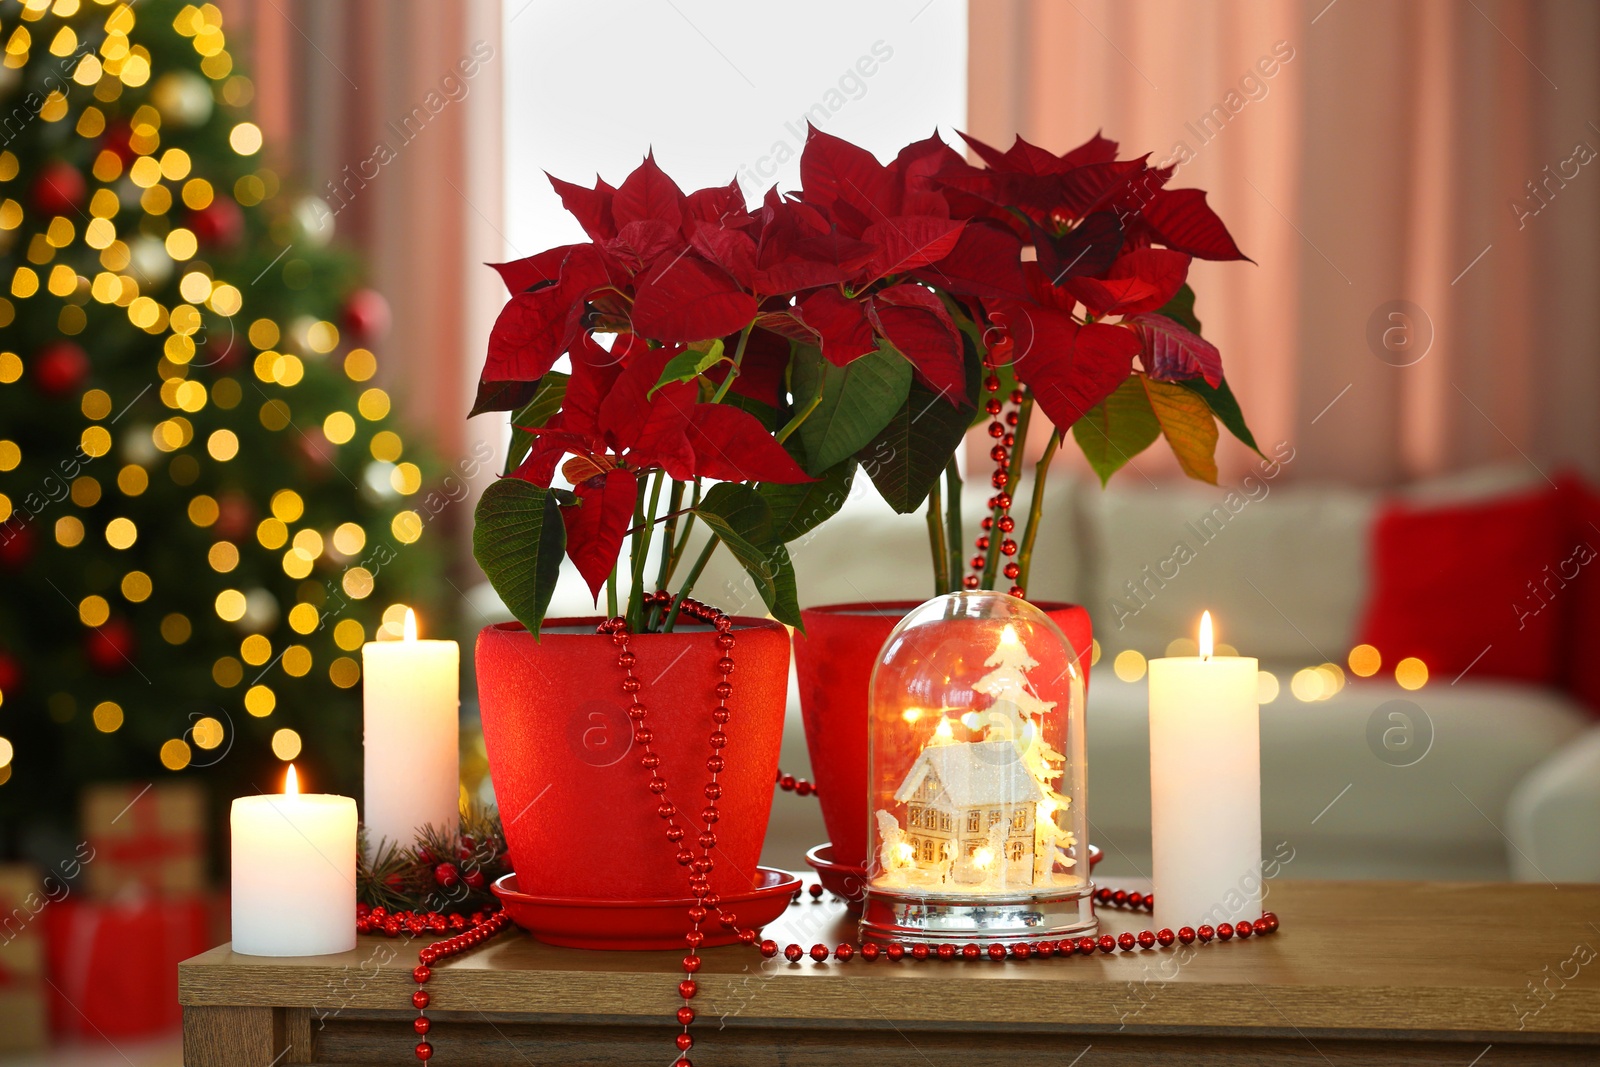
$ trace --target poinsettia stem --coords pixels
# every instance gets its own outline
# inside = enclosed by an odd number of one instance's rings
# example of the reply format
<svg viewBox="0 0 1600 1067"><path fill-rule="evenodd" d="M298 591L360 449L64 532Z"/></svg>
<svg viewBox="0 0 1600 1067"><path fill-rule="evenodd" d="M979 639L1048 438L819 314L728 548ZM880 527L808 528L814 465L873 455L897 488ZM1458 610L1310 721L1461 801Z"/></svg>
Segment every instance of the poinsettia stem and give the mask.
<svg viewBox="0 0 1600 1067"><path fill-rule="evenodd" d="M964 571L963 548L962 485L958 466L953 454L946 467L946 547L948 555L948 586L945 591L954 592L961 588Z"/></svg>
<svg viewBox="0 0 1600 1067"><path fill-rule="evenodd" d="M949 564L945 542L945 528L942 515L941 492L939 482L935 481L928 494L926 516L931 553L934 567L935 596L941 595L949 590L950 581Z"/></svg>
<svg viewBox="0 0 1600 1067"><path fill-rule="evenodd" d="M753 319L744 329L740 336L733 358L732 363L723 381L713 396L711 403L720 403L728 392L739 373L747 343L755 324Z"/></svg>
<svg viewBox="0 0 1600 1067"><path fill-rule="evenodd" d="M1042 514L1046 483L1051 463L1062 439L1061 430L1055 429L1043 454L1035 466L1034 481L1028 517L1018 556L1019 574L1016 584L1026 590L1030 572L1032 555Z"/></svg>
<svg viewBox="0 0 1600 1067"><path fill-rule="evenodd" d="M695 518L694 509L700 504L701 486L697 478L693 484L690 503L684 523L675 544L669 544L671 556L666 572L666 577L661 584L661 588L666 588L683 556L692 532Z"/></svg>
<svg viewBox="0 0 1600 1067"><path fill-rule="evenodd" d="M689 594L720 542L720 537L713 532L685 579L665 621L662 632L672 633L684 600Z"/></svg>
<svg viewBox="0 0 1600 1067"><path fill-rule="evenodd" d="M1026 450L1027 435L1033 404L1031 393L1025 393L1018 410L1018 421L1012 431L1013 440L1011 476L1005 490L995 489L996 494L1004 492L1013 496L1019 480L1015 472L1020 469ZM990 543L987 553L981 588L993 590L1000 557L999 547L1006 535L998 526L1002 511L997 507L991 510L994 523L989 531Z"/></svg>
<svg viewBox="0 0 1600 1067"><path fill-rule="evenodd" d="M815 411L822 401L824 392L819 388L816 395L801 409L794 415L784 427L780 429L776 435L776 440L781 444Z"/></svg>
<svg viewBox="0 0 1600 1067"><path fill-rule="evenodd" d="M638 522L640 528L633 536L632 590L630 596L630 618L637 616L634 626L636 632L642 632L647 628L644 610L645 582L644 578L648 554L655 526L654 517L659 504L661 489L666 472L659 470L649 479L648 505L642 505L645 482L640 482L640 500Z"/></svg>
<svg viewBox="0 0 1600 1067"><path fill-rule="evenodd" d="M673 480L669 494L668 509L662 536L662 545L656 585L657 589L665 589L670 576L670 568L673 562L676 530L679 518L683 512L684 482Z"/></svg>
<svg viewBox="0 0 1600 1067"><path fill-rule="evenodd" d="M607 594L608 618L613 619L618 617L619 613L617 582L617 569L613 568L607 578L606 584Z"/></svg>

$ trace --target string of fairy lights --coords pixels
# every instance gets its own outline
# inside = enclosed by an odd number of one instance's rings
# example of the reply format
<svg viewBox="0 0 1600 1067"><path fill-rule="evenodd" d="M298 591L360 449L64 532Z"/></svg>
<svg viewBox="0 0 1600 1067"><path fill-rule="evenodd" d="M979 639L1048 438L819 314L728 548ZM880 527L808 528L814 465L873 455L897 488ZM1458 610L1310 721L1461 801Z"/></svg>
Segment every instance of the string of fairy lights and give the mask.
<svg viewBox="0 0 1600 1067"><path fill-rule="evenodd" d="M180 204L189 220L212 209L224 220L277 194L280 179L263 165L221 190L200 174L182 147L162 147L163 124L193 125L209 116L214 100L242 107L255 95L251 80L234 72L217 6L208 4L183 6L172 26L190 40L211 86L187 69L160 74L131 118L126 153L104 147L89 168L97 187L81 207L36 220L21 263L0 285L0 328L13 323L19 301L58 298L57 330L66 339L85 331L90 303L123 308L131 325L163 341L156 370L160 403L172 413L152 425L115 425L119 408L139 399L92 387L81 394L80 452L91 460L116 454L121 463L113 478L84 473L72 480L67 498L82 513L106 500L137 498L148 490L159 463L180 488L198 482L204 461L225 465L241 455L241 435L226 426L211 430L200 443L192 417L210 406L225 412L256 405L260 426L277 433L294 425L290 402L259 387L292 390L305 377L305 358L338 358L340 327L322 319L282 323L258 316L243 330L255 355L246 370L205 383L190 376L208 318L214 330L249 320L247 294L204 263L202 235L167 218ZM236 652L211 663L210 677L223 691L244 687L242 706L254 718L272 716L278 699L264 667L301 679L319 667L308 637L323 627L324 585L311 578L320 559L338 566L338 588L354 601L373 595L376 576L358 561L369 543L369 529L351 520L322 531L307 524L301 493L287 487L273 493L254 529L226 537L229 500L198 492L187 502L186 519L197 528L219 530L204 558L222 586L213 597L216 620L244 632ZM107 110L127 89L144 87L153 75L150 50L131 39L139 15L134 5L113 0L22 0L19 22L1 29L4 68L21 69L40 47L63 62L62 74L94 97L76 118L75 134L93 141L107 134ZM279 557L284 574L301 582L297 600L283 615L292 634L281 647L265 634L280 614L271 592L226 583L241 563L241 548L249 537ZM418 494L423 476L398 433L384 427L367 440L361 482L385 498ZM119 552L161 532L142 529L128 516L113 515L98 528L89 515L68 513L46 522L56 545L68 551L98 536ZM334 410L321 419L320 434L332 446L345 446L391 413L391 399L383 389L368 385L350 410ZM113 589L89 594L77 602L78 621L89 629L104 627L113 615L113 598L140 605L158 593L149 572L130 567ZM346 690L360 681L359 649L369 636L361 621L347 617L330 626L334 655L321 654L328 681ZM174 772L190 765L196 748L215 749L227 740L224 722L209 715L160 745L160 762ZM4 188L22 169L15 153L0 151L0 242L16 243L28 218L23 193ZM86 7L105 7L104 38L90 49L72 25L48 26L46 14L65 21ZM350 347L343 353L341 371L352 383L368 384L377 372L377 358L365 347ZM171 646L185 645L204 622L172 611L160 620L159 635ZM243 120L229 129L228 145L242 159L257 156L264 142L259 126ZM400 509L387 533L400 546L417 542L425 525L416 510ZM108 735L123 727L126 712L115 700L101 700L92 709L93 726ZM70 114L67 90L58 87L45 96L36 116L43 123L63 122ZM271 749L283 761L299 756L303 740L287 726L272 734ZM0 385L16 384L28 369L19 353L0 350ZM387 606L377 636L399 637L407 604ZM0 439L0 474L17 469L24 457L18 442ZM72 696L59 692L48 699L51 718L65 722L76 712ZM280 265L288 288L304 288L310 269L293 259ZM11 776L12 742L0 737L0 784ZM177 271L180 303L164 304L156 296ZM17 505L0 491L0 524L11 518ZM80 243L93 254L68 254Z"/></svg>
<svg viewBox="0 0 1600 1067"><path fill-rule="evenodd" d="M1383 669L1383 655L1375 646L1363 643L1355 646L1348 655L1345 666L1331 662L1299 668L1290 674L1289 691L1301 703L1315 703L1328 700L1343 690L1348 681L1347 672L1361 678L1376 678ZM1405 657L1396 661L1392 670L1394 681L1402 688L1413 691L1423 688L1428 683L1429 673L1426 664L1418 657ZM1118 679L1128 684L1143 680L1149 662L1143 653L1134 649L1123 649L1112 660L1112 671ZM1277 674L1268 670L1259 670L1258 675L1257 699L1263 704L1271 704L1281 696L1282 684ZM1176 638L1167 645L1164 654L1168 656L1195 656L1199 647L1192 638ZM1215 650L1218 655L1235 656L1239 654L1230 644L1218 643ZM1099 642L1095 640L1091 654L1091 665L1098 664L1102 654Z"/></svg>

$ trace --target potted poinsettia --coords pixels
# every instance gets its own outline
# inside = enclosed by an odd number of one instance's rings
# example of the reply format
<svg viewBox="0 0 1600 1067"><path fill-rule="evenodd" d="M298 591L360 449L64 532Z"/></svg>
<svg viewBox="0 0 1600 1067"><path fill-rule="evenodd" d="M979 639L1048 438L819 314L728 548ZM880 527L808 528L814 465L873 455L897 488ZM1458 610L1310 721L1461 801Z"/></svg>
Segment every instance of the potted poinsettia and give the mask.
<svg viewBox="0 0 1600 1067"><path fill-rule="evenodd" d="M1167 190L1171 170L1151 167L1146 158L1117 160L1117 145L1099 136L1060 157L1020 139L1005 153L967 138L984 167L970 164L949 149L926 146L909 165L905 155L886 166L854 147L813 132L802 161L803 201L830 210L848 232L851 221L885 217L885 193L913 169L922 188L945 201L943 210L924 201L923 210L960 225L945 256L907 276L948 310L941 334L922 338L922 351L948 352L958 344L965 357L966 391L946 390L973 406L991 441L988 515L967 558L961 520L961 482L948 441L929 432L904 439L922 463L916 478L877 481L886 501L903 513L925 506L936 592L992 587L1025 596L1050 463L1069 432L1103 481L1157 439L1164 436L1189 476L1216 482L1217 419L1254 449L1215 347L1202 338L1187 277L1192 258L1245 259L1199 190ZM865 691L877 650L908 602L831 605L808 609L795 645L808 740L832 845L817 861L847 870L865 859L866 817ZM1025 523L1012 514L1029 424L1036 416L1048 419L1053 430L1035 471ZM1088 614L1075 604L1044 604L1085 660L1092 642ZM846 364L838 406L855 414L875 402L865 388L855 397L849 378L872 367Z"/></svg>
<svg viewBox="0 0 1600 1067"><path fill-rule="evenodd" d="M793 568L784 546L839 509L862 453L880 457L870 471L881 487L906 481L931 452L940 470L973 416L964 385L970 361L957 345L927 346L924 337L950 333L949 311L926 290L893 281L944 257L962 230L921 171L895 196L936 207L943 217L896 210L880 224L849 217L845 227L824 207L772 192L752 211L735 185L683 193L649 158L619 186L553 184L590 239L498 267L511 295L494 326L474 412L510 411L512 442L506 475L487 489L475 515L474 555L518 622L484 629L476 652L486 743L501 810L532 813L507 819L507 840L523 891L546 897L654 899L683 896L682 870L661 840L656 804L637 803L642 781L669 798L694 783L668 782L661 767L698 776L708 735L716 732L739 758L720 760L717 886L732 891L756 869L781 735L788 660L788 634L773 620L739 619L727 634L689 623L689 596L711 553L725 548L744 566L775 620L800 626ZM562 558L570 559L611 616L626 620L633 690L624 695L616 635L596 634L598 619L546 619ZM879 373L896 381L894 402L871 424L837 411L838 372L876 354ZM876 450L876 441L916 423L928 397L941 407L935 448ZM716 720L718 664L736 659L737 727ZM602 825L608 862L588 862ZM640 706L651 715L649 727L635 725ZM909 507L921 500L902 484Z"/></svg>

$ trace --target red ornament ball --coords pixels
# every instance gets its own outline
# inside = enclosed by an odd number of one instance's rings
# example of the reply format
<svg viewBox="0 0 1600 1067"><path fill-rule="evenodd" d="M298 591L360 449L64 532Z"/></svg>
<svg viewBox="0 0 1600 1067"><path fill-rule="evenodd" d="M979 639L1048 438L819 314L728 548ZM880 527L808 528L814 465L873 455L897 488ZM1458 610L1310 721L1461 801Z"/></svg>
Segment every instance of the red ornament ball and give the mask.
<svg viewBox="0 0 1600 1067"><path fill-rule="evenodd" d="M35 383L40 391L53 398L57 398L76 393L88 378L91 368L89 359L84 349L75 343L63 340L49 342L37 350L31 362Z"/></svg>
<svg viewBox="0 0 1600 1067"><path fill-rule="evenodd" d="M8 569L19 569L27 564L32 557L35 545L35 536L32 527L21 521L15 520L0 525L0 565Z"/></svg>
<svg viewBox="0 0 1600 1067"><path fill-rule="evenodd" d="M80 170L70 164L58 159L47 163L37 176L31 189L31 197L34 207L43 214L49 216L74 216L87 195L87 184Z"/></svg>
<svg viewBox="0 0 1600 1067"><path fill-rule="evenodd" d="M132 627L122 617L113 617L99 627L89 630L85 636L84 652L92 668L102 674L116 673L126 669L133 661L137 646L137 639Z"/></svg>
<svg viewBox="0 0 1600 1067"><path fill-rule="evenodd" d="M22 669L15 658L3 652L0 652L0 693L8 694L20 687L22 679Z"/></svg>
<svg viewBox="0 0 1600 1067"><path fill-rule="evenodd" d="M200 245L207 248L230 248L237 245L244 233L245 220L241 209L231 197L225 195L217 197L207 206L189 213L186 220Z"/></svg>
<svg viewBox="0 0 1600 1067"><path fill-rule="evenodd" d="M430 1020L424 1016L420 1016L413 1021L414 1031L419 1035L426 1035L431 1028Z"/></svg>
<svg viewBox="0 0 1600 1067"><path fill-rule="evenodd" d="M425 1061L431 1059L433 1052L433 1048L431 1044L426 1041L422 1041L416 1046L415 1053L418 1060Z"/></svg>
<svg viewBox="0 0 1600 1067"><path fill-rule="evenodd" d="M363 288L351 294L343 309L344 324L347 332L357 341L369 342L379 339L388 333L392 320L390 306L385 297L375 290Z"/></svg>

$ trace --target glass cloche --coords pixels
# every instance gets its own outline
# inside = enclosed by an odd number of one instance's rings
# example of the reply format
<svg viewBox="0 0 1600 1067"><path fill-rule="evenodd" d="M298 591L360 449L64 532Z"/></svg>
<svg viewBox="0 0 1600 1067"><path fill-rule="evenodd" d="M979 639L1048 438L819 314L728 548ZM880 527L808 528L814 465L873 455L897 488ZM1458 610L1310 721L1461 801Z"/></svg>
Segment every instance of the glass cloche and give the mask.
<svg viewBox="0 0 1600 1067"><path fill-rule="evenodd" d="M869 870L862 924L866 936L927 941L1020 941L1084 934L1095 930L1085 814L1085 674L1069 641L1042 610L1020 599L996 592L958 592L929 600L905 616L885 642L872 677L870 695Z"/></svg>

